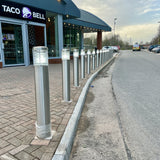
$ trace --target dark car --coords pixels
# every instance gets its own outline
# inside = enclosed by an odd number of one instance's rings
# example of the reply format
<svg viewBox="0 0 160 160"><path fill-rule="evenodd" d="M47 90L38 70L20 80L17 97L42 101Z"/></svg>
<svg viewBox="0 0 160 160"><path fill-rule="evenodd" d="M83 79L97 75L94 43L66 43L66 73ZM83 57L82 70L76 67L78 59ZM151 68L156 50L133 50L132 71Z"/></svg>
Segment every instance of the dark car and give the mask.
<svg viewBox="0 0 160 160"><path fill-rule="evenodd" d="M159 45L151 45L148 49L149 51L153 51L151 50Z"/></svg>

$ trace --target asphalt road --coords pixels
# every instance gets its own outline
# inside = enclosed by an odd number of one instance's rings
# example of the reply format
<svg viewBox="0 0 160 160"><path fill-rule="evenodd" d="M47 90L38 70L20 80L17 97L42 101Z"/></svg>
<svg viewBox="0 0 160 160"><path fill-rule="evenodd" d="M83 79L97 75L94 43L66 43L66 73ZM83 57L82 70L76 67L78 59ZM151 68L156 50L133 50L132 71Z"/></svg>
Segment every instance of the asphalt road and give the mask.
<svg viewBox="0 0 160 160"><path fill-rule="evenodd" d="M129 159L138 160L160 160L160 55L153 54L146 52L142 51L140 52L124 51L117 60L114 67L112 75L112 83L118 106L119 110L119 116L121 129L125 144L128 151L128 155Z"/></svg>

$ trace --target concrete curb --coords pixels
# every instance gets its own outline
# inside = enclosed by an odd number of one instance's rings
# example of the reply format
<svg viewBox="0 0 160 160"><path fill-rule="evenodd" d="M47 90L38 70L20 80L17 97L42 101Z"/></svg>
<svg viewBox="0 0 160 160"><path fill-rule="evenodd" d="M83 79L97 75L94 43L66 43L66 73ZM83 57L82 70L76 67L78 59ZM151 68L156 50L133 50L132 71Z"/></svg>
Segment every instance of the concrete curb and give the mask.
<svg viewBox="0 0 160 160"><path fill-rule="evenodd" d="M89 78L82 91L79 98L74 110L70 119L68 123L62 138L58 147L52 159L53 160L69 160L70 154L72 147L72 145L74 141L74 139L76 132L78 124L81 114L85 101L88 90L90 85L94 79L101 70L112 62L115 58L115 56L114 56L109 60Z"/></svg>

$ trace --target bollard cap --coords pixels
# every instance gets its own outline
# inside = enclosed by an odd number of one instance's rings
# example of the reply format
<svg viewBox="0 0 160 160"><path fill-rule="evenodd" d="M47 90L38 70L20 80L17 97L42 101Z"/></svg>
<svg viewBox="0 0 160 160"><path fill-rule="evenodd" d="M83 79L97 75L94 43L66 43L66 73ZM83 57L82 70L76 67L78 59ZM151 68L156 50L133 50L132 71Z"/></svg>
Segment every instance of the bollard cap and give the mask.
<svg viewBox="0 0 160 160"><path fill-rule="evenodd" d="M85 56L85 52L82 48L81 53L82 54L80 55Z"/></svg>
<svg viewBox="0 0 160 160"><path fill-rule="evenodd" d="M100 53L103 53L103 50L101 48Z"/></svg>
<svg viewBox="0 0 160 160"><path fill-rule="evenodd" d="M100 52L100 50L97 50L97 54L101 53Z"/></svg>
<svg viewBox="0 0 160 160"><path fill-rule="evenodd" d="M48 66L48 48L44 46L36 46L35 48L34 46L32 50L33 54L33 62L34 66Z"/></svg>
<svg viewBox="0 0 160 160"><path fill-rule="evenodd" d="M74 49L73 54L74 57L79 57L79 53L77 49Z"/></svg>
<svg viewBox="0 0 160 160"><path fill-rule="evenodd" d="M89 49L87 52L88 55L91 55L91 51Z"/></svg>
<svg viewBox="0 0 160 160"><path fill-rule="evenodd" d="M70 53L69 49L62 49L62 60L70 60Z"/></svg>
<svg viewBox="0 0 160 160"><path fill-rule="evenodd" d="M92 55L95 55L95 50L93 50L92 53Z"/></svg>

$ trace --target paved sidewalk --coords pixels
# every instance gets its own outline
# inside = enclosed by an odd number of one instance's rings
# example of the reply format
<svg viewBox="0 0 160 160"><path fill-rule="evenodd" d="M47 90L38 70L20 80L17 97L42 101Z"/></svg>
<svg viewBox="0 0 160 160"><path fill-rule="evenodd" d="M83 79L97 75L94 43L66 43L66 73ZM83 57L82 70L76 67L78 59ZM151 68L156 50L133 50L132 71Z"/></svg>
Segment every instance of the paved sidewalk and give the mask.
<svg viewBox="0 0 160 160"><path fill-rule="evenodd" d="M35 140L35 129L36 113L35 96L34 73L34 66L24 67L25 66L17 67L12 67L0 69L0 159L5 160L33 160L31 159L38 160L38 159L45 160L51 160L60 141L65 129L68 122L76 104L82 89L90 75L86 75L86 79L82 80L80 78L80 87L73 87L73 65L71 61L71 98L72 102L68 103L62 102L62 71L61 64L53 64L49 65L50 93L50 102L51 116L52 130L55 131L52 140Z"/></svg>

